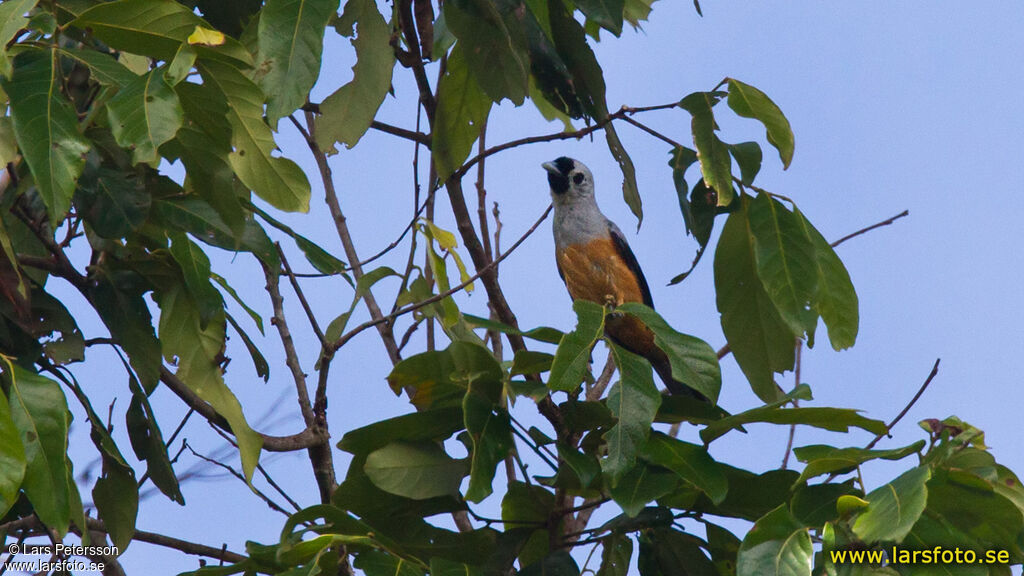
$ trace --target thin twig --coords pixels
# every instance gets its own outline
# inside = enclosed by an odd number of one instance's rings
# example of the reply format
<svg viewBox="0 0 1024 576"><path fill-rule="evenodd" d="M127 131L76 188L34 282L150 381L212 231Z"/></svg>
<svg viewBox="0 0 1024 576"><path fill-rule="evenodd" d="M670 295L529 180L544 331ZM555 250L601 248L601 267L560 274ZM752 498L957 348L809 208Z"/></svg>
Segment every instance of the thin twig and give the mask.
<svg viewBox="0 0 1024 576"><path fill-rule="evenodd" d="M596 381L587 391L586 396L587 401L596 401L600 399L611 380L616 368L613 355L609 352L604 368Z"/></svg>
<svg viewBox="0 0 1024 576"><path fill-rule="evenodd" d="M233 476L250 486L251 490L273 510L288 516L290 514L268 496L253 485L247 482L244 475L229 465L209 457L203 455L194 450L185 440L184 447L196 457L208 463L212 464L225 470Z"/></svg>
<svg viewBox="0 0 1024 576"><path fill-rule="evenodd" d="M308 428L312 426L314 417L307 387L306 376L300 365L297 351L284 313L283 300L279 287L279 276L267 266L263 265L266 283L265 290L269 294L272 305L273 313L271 323L277 330L285 353L286 364L291 371L303 420ZM317 327L319 337L324 337Z"/></svg>
<svg viewBox="0 0 1024 576"><path fill-rule="evenodd" d="M892 429L909 411L921 397L937 374L941 359L937 358L928 376L916 393L903 409L899 412L895 418L886 425L886 431L876 436L864 449L868 450L872 448L884 437L888 436Z"/></svg>
<svg viewBox="0 0 1024 576"><path fill-rule="evenodd" d="M795 382L795 386L799 386L801 382L802 354L803 341L798 338L796 340L794 378ZM781 469L787 469L795 438L796 424L791 424L789 429L787 442L783 459L781 465ZM792 402L794 407L798 407L798 402L795 398Z"/></svg>
<svg viewBox="0 0 1024 576"><path fill-rule="evenodd" d="M274 243L285 272L314 332L322 346L326 346L326 339L306 298L288 262L279 242Z"/></svg>
<svg viewBox="0 0 1024 576"><path fill-rule="evenodd" d="M659 132L636 120L628 116L623 116L621 119L631 124L653 136L667 143L675 148L682 148L683 145Z"/></svg>
<svg viewBox="0 0 1024 576"><path fill-rule="evenodd" d="M904 210L904 211L886 220L882 221L849 234L831 243L831 247L836 247L848 240L877 228L893 224L897 220L909 215L909 210Z"/></svg>

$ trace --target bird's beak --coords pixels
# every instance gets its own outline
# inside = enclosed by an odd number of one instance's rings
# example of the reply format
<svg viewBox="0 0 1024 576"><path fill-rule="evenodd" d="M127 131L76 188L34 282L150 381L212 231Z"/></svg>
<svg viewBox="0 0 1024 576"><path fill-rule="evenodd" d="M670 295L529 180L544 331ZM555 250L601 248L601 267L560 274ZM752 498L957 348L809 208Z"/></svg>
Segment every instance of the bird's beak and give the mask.
<svg viewBox="0 0 1024 576"><path fill-rule="evenodd" d="M559 170L554 163L550 162L546 162L541 165L546 171L553 175L563 176Z"/></svg>

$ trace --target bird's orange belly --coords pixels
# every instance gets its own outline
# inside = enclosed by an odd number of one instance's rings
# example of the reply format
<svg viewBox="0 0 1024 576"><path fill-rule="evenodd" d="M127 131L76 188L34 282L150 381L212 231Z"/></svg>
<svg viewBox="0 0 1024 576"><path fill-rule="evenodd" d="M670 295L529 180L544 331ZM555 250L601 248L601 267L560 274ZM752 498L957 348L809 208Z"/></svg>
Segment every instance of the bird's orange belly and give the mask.
<svg viewBox="0 0 1024 576"><path fill-rule="evenodd" d="M572 298L591 301L602 305L617 306L625 302L643 302L643 292L636 277L619 254L611 238L606 238L572 245L558 251L556 257L568 290Z"/></svg>

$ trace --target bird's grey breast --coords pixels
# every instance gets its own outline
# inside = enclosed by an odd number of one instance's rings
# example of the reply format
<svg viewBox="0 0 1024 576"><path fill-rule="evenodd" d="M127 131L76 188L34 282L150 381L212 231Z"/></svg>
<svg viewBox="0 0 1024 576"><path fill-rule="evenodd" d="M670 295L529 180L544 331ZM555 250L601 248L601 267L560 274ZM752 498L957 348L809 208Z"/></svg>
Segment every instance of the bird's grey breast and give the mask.
<svg viewBox="0 0 1024 576"><path fill-rule="evenodd" d="M601 212L593 198L580 198L570 202L560 202L556 200L554 206L553 229L556 248L561 249L570 245L584 243L597 239L610 237L607 220Z"/></svg>

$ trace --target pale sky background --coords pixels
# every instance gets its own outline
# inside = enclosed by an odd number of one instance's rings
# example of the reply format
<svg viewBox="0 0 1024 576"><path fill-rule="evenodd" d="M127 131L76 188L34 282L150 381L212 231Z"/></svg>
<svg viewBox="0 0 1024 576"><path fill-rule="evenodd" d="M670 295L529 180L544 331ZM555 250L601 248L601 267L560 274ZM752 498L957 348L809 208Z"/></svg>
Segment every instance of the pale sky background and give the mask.
<svg viewBox="0 0 1024 576"><path fill-rule="evenodd" d="M791 198L827 238L834 239L908 209L910 217L844 244L839 250L860 296L861 330L855 348L838 354L828 346L822 327L817 348L804 354L803 380L813 388L816 406L854 407L888 422L915 392L938 356L943 366L928 392L880 447L902 446L926 437L915 422L954 414L983 429L998 461L1024 474L1017 414L1024 398L1016 363L1024 348L1024 310L1019 303L1024 262L1017 235L1021 231L1024 133L1019 70L1024 57L1024 4L928 2L733 2L703 1L704 18L697 17L689 1L658 1L642 33L626 30L620 40L605 34L596 49L604 69L610 109L672 102L731 76L763 89L788 116L797 140L793 164L785 173L757 122L735 118L723 103L716 109L725 141L759 140L766 157L756 184ZM658 310L676 329L703 338L716 348L725 343L714 302L711 250L694 274L678 287L666 287L668 280L688 266L697 244L685 235L667 162L669 146L623 123L618 130L636 165L646 218L639 232L620 194L621 176L600 135L594 141L547 143L508 151L487 160L488 198L500 204L506 248L528 228L549 202L542 162L565 154L579 159L594 171L600 207L624 230L648 278ZM354 148L331 159L342 205L363 259L392 242L411 217L411 143L371 132ZM245 539L274 543L284 521L231 477L184 482L185 508L155 494L142 503L137 527L243 552ZM393 396L383 379L391 368L374 331L367 331L343 349L332 368L329 411L333 443L347 431L412 409L405 399ZM500 267L504 290L522 326L551 325L567 331L575 324L569 299L555 269L549 221ZM228 381L256 429L284 435L301 429L292 383L270 325L263 349L273 369L268 385L257 379L238 337L230 340ZM762 425L713 443L714 458L756 471L779 466L787 428ZM314 186L311 214L281 218L342 257L309 153L283 121L282 148L308 171ZM116 394L121 415L129 400L123 372L110 353L92 349L95 361L73 368L100 409ZM213 267L269 318L262 276L252 257L216 251ZM558 131L529 105L518 110L507 104L492 111L487 143ZM263 463L301 505L316 504L316 491L306 454L264 455ZM121 558L129 574L174 574L197 567L196 559L136 541ZM303 282L324 327L350 304L351 290L339 278ZM325 70L312 99L317 102L349 78L354 53L330 28ZM415 88L409 71L396 67L395 97L385 102L380 119L412 129L415 122ZM758 404L731 357L724 360L722 406L735 413ZM292 331L304 351L303 366L312 373L316 344L290 289L284 288ZM689 142L689 116L680 110L643 115L638 119L683 142ZM165 438L173 430L186 408L162 388L154 397ZM862 447L871 437L864 432L839 435L800 429L795 445L823 442ZM181 434L207 455L222 442L195 416ZM73 444L77 473L94 457L77 410ZM868 486L884 484L910 462L866 468ZM458 299L464 312L487 315L483 290ZM376 290L383 307L390 307L398 281L383 281ZM514 414L544 427L527 401ZM407 255L401 249L378 263L401 268ZM285 242L293 267L310 270L292 244ZM94 320L81 322L87 338L104 333ZM347 454L335 450L339 478L344 478ZM176 466L180 474L197 460L186 452ZM495 511L500 500L493 496L477 509ZM251 335L259 335L240 311L236 315ZM367 318L362 305L350 327ZM779 380L787 389L793 386L792 373ZM690 426L681 437L694 439L697 430ZM448 211L443 192L437 213ZM120 428L122 451L131 452ZM81 302L68 290L70 305Z"/></svg>

